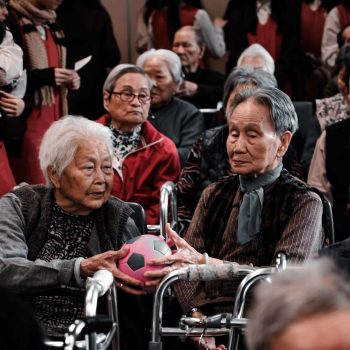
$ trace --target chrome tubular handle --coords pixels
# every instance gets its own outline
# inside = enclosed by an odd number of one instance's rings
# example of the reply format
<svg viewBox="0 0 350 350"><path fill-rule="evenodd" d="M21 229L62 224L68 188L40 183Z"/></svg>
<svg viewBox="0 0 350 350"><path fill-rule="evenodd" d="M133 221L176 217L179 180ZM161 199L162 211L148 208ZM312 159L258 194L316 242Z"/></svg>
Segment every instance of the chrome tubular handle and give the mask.
<svg viewBox="0 0 350 350"><path fill-rule="evenodd" d="M161 187L160 192L160 235L164 237L166 240L168 239L165 228L168 221L168 217L169 197L171 201L171 213L172 218L171 227L174 228L177 224L177 204L176 187L174 183L170 181L166 181Z"/></svg>

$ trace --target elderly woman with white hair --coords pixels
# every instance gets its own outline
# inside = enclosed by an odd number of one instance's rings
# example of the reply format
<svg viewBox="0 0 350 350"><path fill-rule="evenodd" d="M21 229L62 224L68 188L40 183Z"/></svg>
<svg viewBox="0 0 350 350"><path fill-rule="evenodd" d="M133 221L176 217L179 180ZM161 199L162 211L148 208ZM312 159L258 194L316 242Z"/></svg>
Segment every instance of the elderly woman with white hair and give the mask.
<svg viewBox="0 0 350 350"><path fill-rule="evenodd" d="M104 84L103 91L103 102L107 113L97 121L107 126L112 130L113 150L113 170L115 175L112 194L125 201L138 203L142 205L146 212L148 224L158 224L160 219L159 207L160 193L160 187L167 181L176 181L181 170L179 158L176 147L172 141L158 131L147 119L151 102L150 92L152 84L141 67L130 64L120 64L111 71Z"/></svg>
<svg viewBox="0 0 350 350"><path fill-rule="evenodd" d="M273 57L270 54L264 47L257 43L252 44L242 52L237 61L237 67L244 66L248 66L253 67L257 69L263 70L273 75L275 71L275 65Z"/></svg>
<svg viewBox="0 0 350 350"><path fill-rule="evenodd" d="M2 287L7 288L12 292L26 297L30 297L36 317L47 336L62 337L72 322L83 315L83 308L85 279L100 269L110 270L116 279L117 286L125 292L143 296L142 283L122 273L117 266L117 261L128 253L128 248L121 248L123 242L140 234L131 216L132 212L129 206L117 198L110 196L113 183L113 170L112 165L113 149L111 133L109 129L85 118L68 116L53 123L44 135L39 152L41 168L46 179L46 185L26 185L13 190L0 199L0 278ZM120 293L120 298L127 297L126 293Z"/></svg>
<svg viewBox="0 0 350 350"><path fill-rule="evenodd" d="M181 165L184 165L190 150L195 141L199 138L202 132L205 128L203 116L195 106L174 96L178 90L182 82L182 71L180 58L173 52L168 50L162 49L157 50L151 49L138 57L136 64L142 67L153 83L151 94L151 98L150 121L155 128L175 142L180 157Z"/></svg>

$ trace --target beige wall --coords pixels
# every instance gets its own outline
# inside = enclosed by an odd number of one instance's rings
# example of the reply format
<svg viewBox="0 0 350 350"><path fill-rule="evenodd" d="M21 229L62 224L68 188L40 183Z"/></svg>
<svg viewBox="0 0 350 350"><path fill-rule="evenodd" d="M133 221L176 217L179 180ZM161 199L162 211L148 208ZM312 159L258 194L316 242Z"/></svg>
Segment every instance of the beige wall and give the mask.
<svg viewBox="0 0 350 350"><path fill-rule="evenodd" d="M121 63L130 62L134 64L137 56L135 48L136 24L137 15L144 3L144 0L102 0L101 2L109 12L112 19L114 30L122 56ZM228 0L202 0L203 4L212 18L216 16L223 16ZM224 69L225 58L218 60L209 59L209 65L214 68L220 70Z"/></svg>

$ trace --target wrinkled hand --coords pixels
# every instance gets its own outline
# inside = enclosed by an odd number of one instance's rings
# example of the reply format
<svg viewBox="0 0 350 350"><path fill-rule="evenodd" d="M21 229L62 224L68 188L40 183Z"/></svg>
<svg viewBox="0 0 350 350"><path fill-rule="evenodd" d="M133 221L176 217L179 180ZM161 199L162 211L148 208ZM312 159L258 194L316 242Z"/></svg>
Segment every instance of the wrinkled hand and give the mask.
<svg viewBox="0 0 350 350"><path fill-rule="evenodd" d="M133 278L125 274L118 269L117 264L118 260L126 256L129 252L129 248L125 246L119 250L115 251L108 251L91 257L83 260L80 265L80 271L81 275L85 277L93 275L96 271L103 269L110 271L117 280L116 286L124 291L134 295L145 295L146 292L137 288L143 288L144 283Z"/></svg>
<svg viewBox="0 0 350 350"><path fill-rule="evenodd" d="M1 91L0 96L0 109L5 112L7 116L12 117L17 117L21 115L24 109L25 105L24 101L20 98L11 94Z"/></svg>
<svg viewBox="0 0 350 350"><path fill-rule="evenodd" d="M176 232L171 229L169 223L166 226L166 232L170 239L171 240L166 243L170 246L175 245L177 250L173 255L166 256L162 258L149 260L147 263L149 265L164 265L165 267L161 269L157 270L149 271L145 272L145 276L153 279L146 282L146 286L157 286L162 278L172 271L178 268L183 267L189 264L202 264L205 260L202 254L198 252L183 239L179 236L178 236Z"/></svg>
<svg viewBox="0 0 350 350"><path fill-rule="evenodd" d="M76 71L64 68L55 68L54 72L55 76L55 82L57 86L65 85L68 89L73 90L78 90L80 87L80 77Z"/></svg>
<svg viewBox="0 0 350 350"><path fill-rule="evenodd" d="M197 93L198 87L199 86L195 83L188 81L184 81L181 85L176 94L177 96L182 97L191 96Z"/></svg>

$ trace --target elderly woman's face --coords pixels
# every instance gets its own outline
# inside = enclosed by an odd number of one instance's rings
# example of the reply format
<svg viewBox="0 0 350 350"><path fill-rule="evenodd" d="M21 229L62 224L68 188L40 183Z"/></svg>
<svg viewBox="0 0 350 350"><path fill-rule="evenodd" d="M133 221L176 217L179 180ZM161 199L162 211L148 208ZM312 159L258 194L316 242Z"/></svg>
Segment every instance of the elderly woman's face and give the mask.
<svg viewBox="0 0 350 350"><path fill-rule="evenodd" d="M96 140L85 140L80 143L74 158L68 165L63 172L59 179L55 174L50 176L55 188L55 195L57 204L67 212L76 215L87 215L93 210L101 207L108 199L113 185L113 174L112 161L106 145Z"/></svg>
<svg viewBox="0 0 350 350"><path fill-rule="evenodd" d="M110 114L113 126L120 131L128 132L132 130L137 126L143 123L147 118L150 106L150 93L148 83L146 79L142 74L134 73L126 73L117 80L112 93L104 91L104 106L108 113Z"/></svg>
<svg viewBox="0 0 350 350"><path fill-rule="evenodd" d="M172 97L177 90L178 84L174 80L172 76L166 63L162 59L156 58L152 58L145 61L143 66L144 70L151 80L153 81L154 85L151 92L152 103L152 107L158 108L169 103Z"/></svg>
<svg viewBox="0 0 350 350"><path fill-rule="evenodd" d="M252 100L246 100L238 105L234 110L228 122L229 130L229 135L227 141L227 150L231 167L234 173L250 177L254 177L273 169L279 164L279 156L284 154L284 148L288 146L276 133L270 116L270 112L267 106L259 104Z"/></svg>

